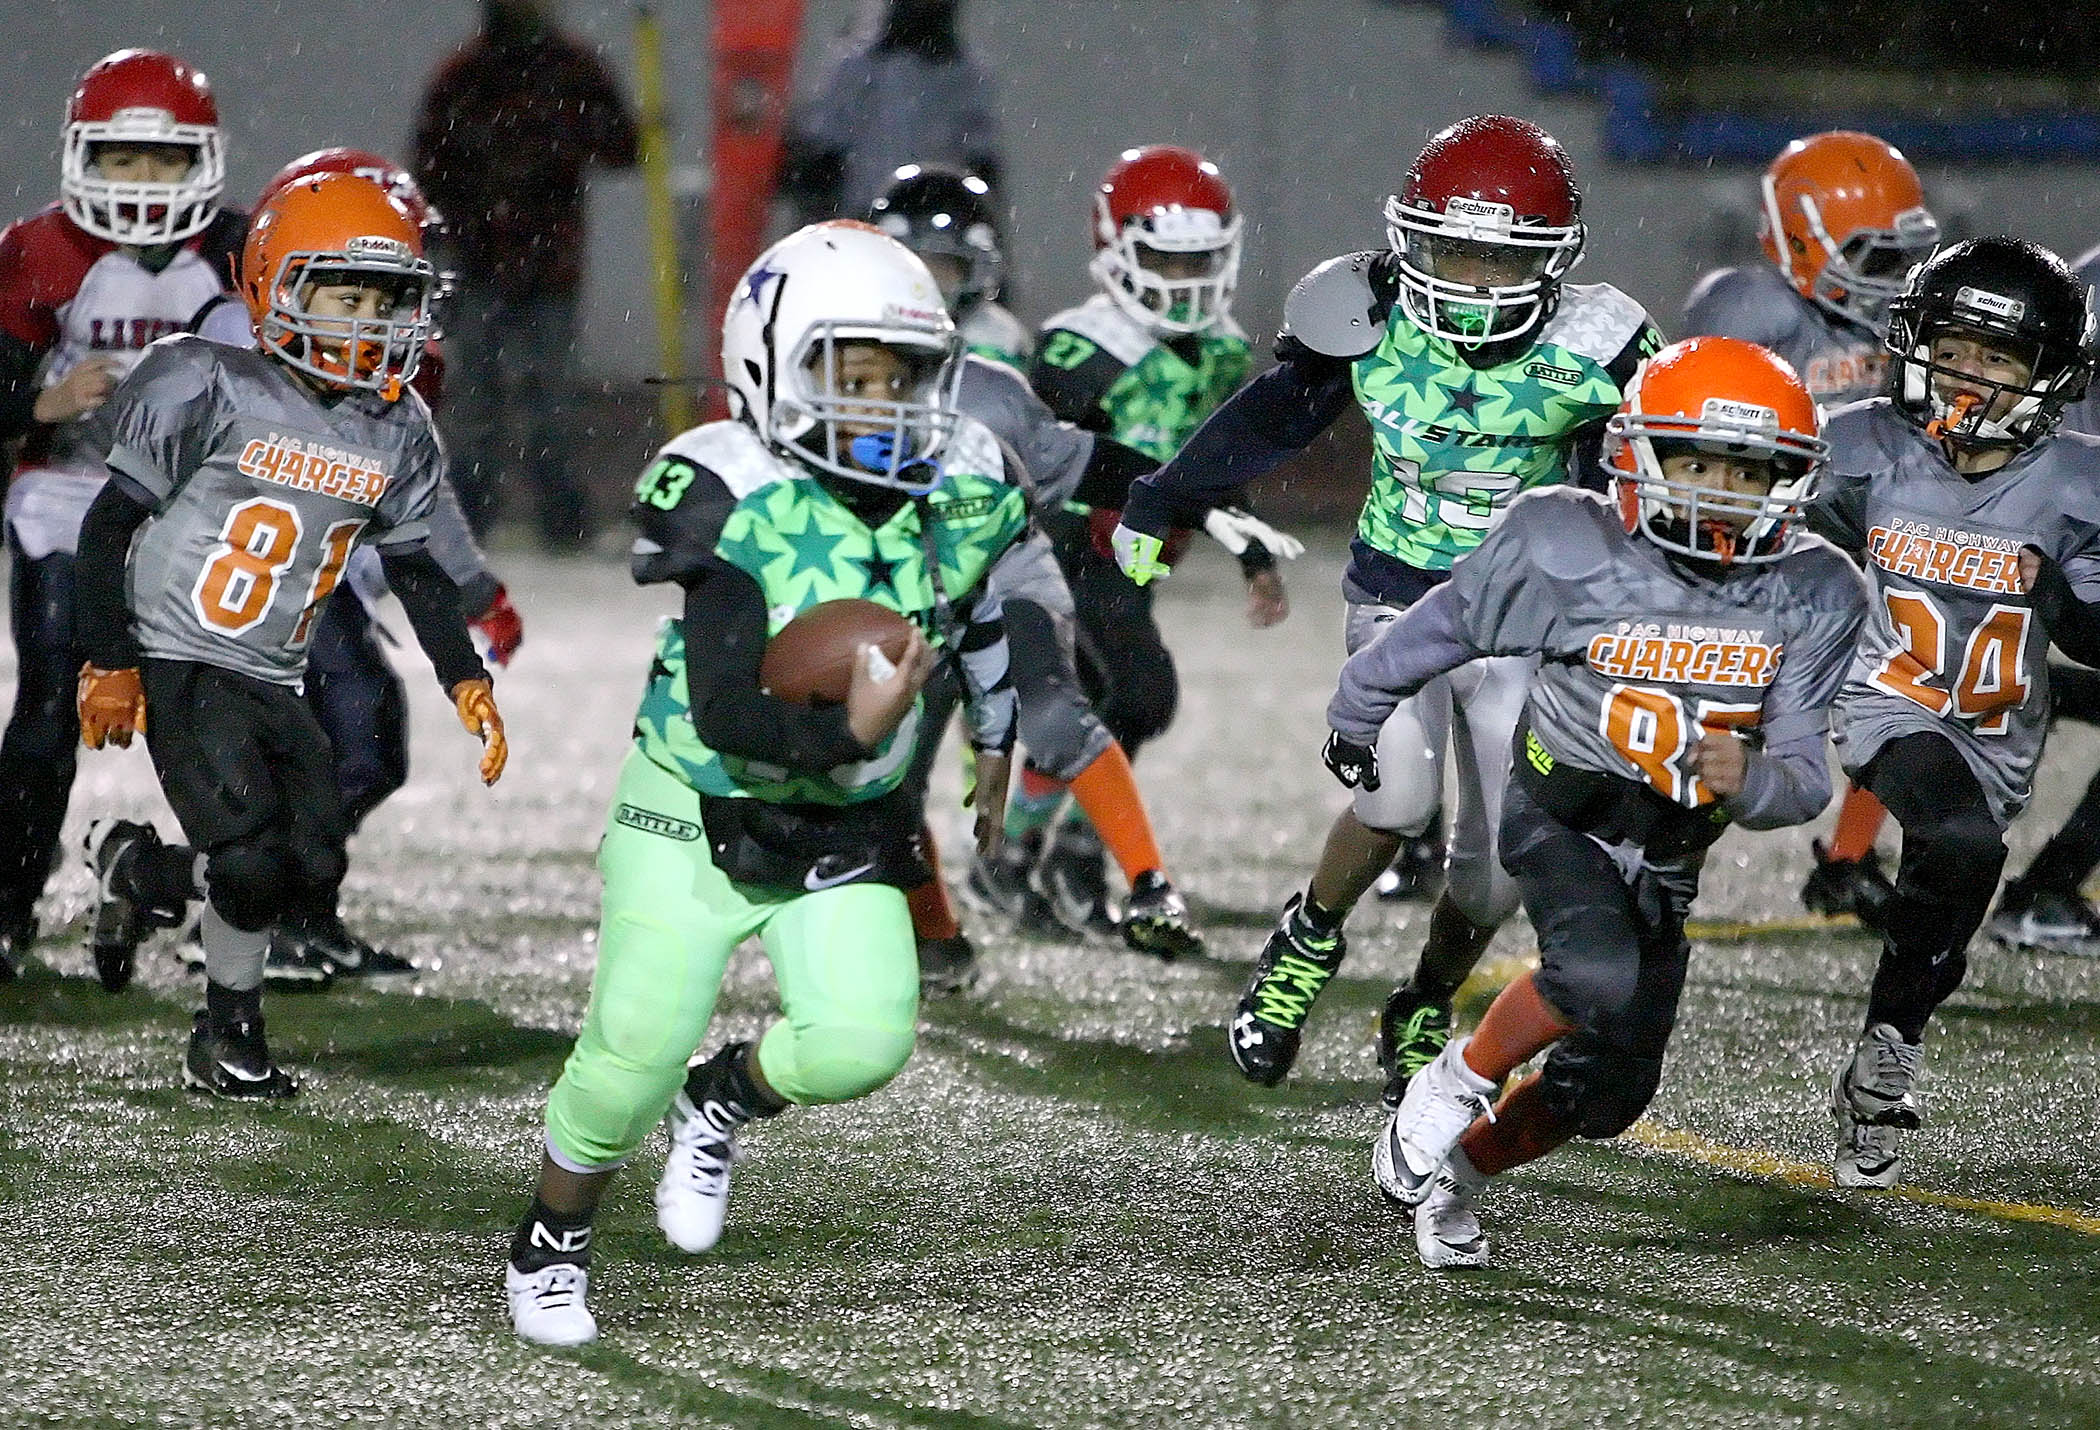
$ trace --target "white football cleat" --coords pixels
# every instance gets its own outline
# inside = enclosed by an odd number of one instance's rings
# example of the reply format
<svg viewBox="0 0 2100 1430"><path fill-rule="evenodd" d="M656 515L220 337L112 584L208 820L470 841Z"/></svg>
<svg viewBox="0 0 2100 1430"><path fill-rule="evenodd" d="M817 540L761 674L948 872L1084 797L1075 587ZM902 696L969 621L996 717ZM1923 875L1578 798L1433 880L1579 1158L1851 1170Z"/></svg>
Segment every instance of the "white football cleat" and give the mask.
<svg viewBox="0 0 2100 1430"><path fill-rule="evenodd" d="M1418 1255L1425 1268L1450 1269L1486 1267L1490 1262L1489 1244L1477 1218L1477 1201L1486 1181L1465 1161L1463 1151L1454 1151L1449 1161L1432 1176L1430 1192L1413 1213L1414 1231Z"/></svg>
<svg viewBox="0 0 2100 1430"><path fill-rule="evenodd" d="M1837 1127L1837 1143L1833 1159L1833 1179L1836 1187L1849 1189L1893 1187L1901 1174L1900 1130L1897 1126L1864 1121L1856 1108L1849 1076L1854 1064L1850 1059L1838 1067L1831 1082L1830 1110Z"/></svg>
<svg viewBox="0 0 2100 1430"><path fill-rule="evenodd" d="M671 1146L654 1195L658 1225L672 1245L685 1253L705 1253L718 1242L725 1222L731 1167L740 1155L734 1122L726 1114L710 1117L713 1108L697 1108L682 1089L674 1098L665 1120Z"/></svg>
<svg viewBox="0 0 2100 1430"><path fill-rule="evenodd" d="M1412 1208L1430 1195L1434 1174L1443 1165L1465 1130L1480 1116L1492 1117L1491 1106L1499 1085L1473 1072L1462 1059L1471 1037L1452 1040L1439 1056L1410 1080L1399 1105L1374 1145L1373 1171L1381 1191L1391 1200Z"/></svg>
<svg viewBox="0 0 2100 1430"><path fill-rule="evenodd" d="M523 1339L547 1346L566 1347L584 1345L597 1339L597 1324L587 1305L588 1270L570 1262L555 1262L535 1272L525 1272L507 1264L505 1283L514 1332Z"/></svg>

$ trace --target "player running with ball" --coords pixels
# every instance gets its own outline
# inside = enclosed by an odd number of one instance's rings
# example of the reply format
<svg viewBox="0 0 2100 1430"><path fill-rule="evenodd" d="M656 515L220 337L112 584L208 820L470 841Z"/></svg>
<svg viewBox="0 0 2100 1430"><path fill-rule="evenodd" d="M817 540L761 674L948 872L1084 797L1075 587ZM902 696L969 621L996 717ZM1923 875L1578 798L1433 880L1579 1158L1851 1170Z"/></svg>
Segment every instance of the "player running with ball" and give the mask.
<svg viewBox="0 0 2100 1430"><path fill-rule="evenodd" d="M923 796L906 778L919 742L940 735L920 713L936 643L960 662L977 762L977 839L987 853L999 842L1016 710L998 601L985 576L1027 524L1026 500L988 430L954 411L960 341L922 261L867 224L837 221L806 228L772 246L743 277L725 316L722 350L737 417L690 430L668 444L637 487L636 580L683 587L684 618L664 626L600 851L603 891L598 964L583 1031L547 1103L545 1149L536 1196L511 1245L506 1281L514 1330L529 1341L575 1345L597 1336L585 1299L592 1219L608 1181L663 1119L672 1147L655 1194L659 1225L676 1248L703 1253L720 1236L740 1129L752 1119L870 1095L898 1074L913 1051L920 973L906 891L928 876L917 846ZM893 670L858 663L842 704L789 704L760 684L767 641L808 607L849 597L885 605L919 627ZM694 1065L731 952L753 934L763 938L784 1013L756 1042L733 1041Z"/></svg>
<svg viewBox="0 0 2100 1430"><path fill-rule="evenodd" d="M1814 403L1793 370L1765 349L1733 338L1697 338L1665 349L1641 367L1607 430L1606 461L1616 500L1560 488L1523 499L1441 586L1346 664L1330 710L1329 766L1347 786L1376 782L1379 735L1395 707L1440 675L1484 656L1540 656L1516 740L1499 846L1540 942L1540 967L1505 988L1471 1037L1455 1039L1413 1079L1374 1149L1374 1173L1386 1195L1414 1209L1417 1252L1430 1267L1485 1265L1489 1250L1473 1208L1488 1178L1540 1157L1571 1137L1614 1138L1641 1114L1656 1090L1691 951L1683 927L1707 849L1731 822L1762 830L1806 822L1829 801L1825 725L1865 614L1860 576L1841 555L1798 529L1825 453ZM1505 1078L1548 1048L1545 1064L1489 1108Z"/></svg>

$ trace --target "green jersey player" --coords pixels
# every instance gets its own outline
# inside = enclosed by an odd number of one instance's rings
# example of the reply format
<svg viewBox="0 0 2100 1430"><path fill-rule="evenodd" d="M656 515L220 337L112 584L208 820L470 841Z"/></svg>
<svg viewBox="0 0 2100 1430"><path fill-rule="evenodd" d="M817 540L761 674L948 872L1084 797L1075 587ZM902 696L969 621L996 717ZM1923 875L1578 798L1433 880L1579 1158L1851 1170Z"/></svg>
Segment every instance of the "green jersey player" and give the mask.
<svg viewBox="0 0 2100 1430"><path fill-rule="evenodd" d="M705 1252L721 1233L738 1130L752 1118L869 1095L898 1073L913 1049L920 974L904 891L922 882L920 793L907 777L919 741L938 736L919 696L939 647L960 662L976 749L979 846L998 842L1016 710L999 607L984 577L1026 526L1026 501L988 430L954 413L959 341L925 266L900 245L860 222L808 227L772 246L744 276L725 318L723 352L738 416L683 433L665 447L637 487L636 580L679 584L685 612L660 635L599 856L605 886L592 998L578 1042L549 1098L538 1192L511 1245L506 1285L516 1333L544 1344L578 1344L597 1334L584 1300L592 1218L607 1181L663 1119L672 1145L656 1194L659 1226L678 1249ZM789 705L760 687L760 659L769 636L810 606L843 598L869 599L909 617L921 631L894 667L863 655L843 704ZM753 934L763 938L785 1015L754 1043L731 1042L693 1067L731 951Z"/></svg>
<svg viewBox="0 0 2100 1430"><path fill-rule="evenodd" d="M1307 445L1353 402L1371 423L1374 468L1344 581L1347 649L1353 653L1444 580L1521 492L1567 479L1571 448L1609 418L1638 362L1661 344L1641 306L1608 285L1562 286L1583 245L1579 190L1562 146L1533 123L1501 116L1475 116L1433 136L1386 207L1390 249L1333 258L1300 281L1288 301L1277 367L1241 391L1160 471L1133 484L1116 542L1119 564L1140 583L1164 573L1162 537L1203 494L1249 481ZM1531 670L1528 656L1489 656L1442 675L1393 709L1378 742L1380 771L1334 825L1308 890L1290 901L1240 1001L1229 1032L1234 1061L1251 1080L1272 1085L1289 1072L1314 998L1340 965L1347 913L1439 805L1445 743L1454 744L1461 773L1445 887L1414 980L1388 1000L1380 1046L1393 1092L1448 1039L1450 999L1518 897L1494 850L1511 745Z"/></svg>

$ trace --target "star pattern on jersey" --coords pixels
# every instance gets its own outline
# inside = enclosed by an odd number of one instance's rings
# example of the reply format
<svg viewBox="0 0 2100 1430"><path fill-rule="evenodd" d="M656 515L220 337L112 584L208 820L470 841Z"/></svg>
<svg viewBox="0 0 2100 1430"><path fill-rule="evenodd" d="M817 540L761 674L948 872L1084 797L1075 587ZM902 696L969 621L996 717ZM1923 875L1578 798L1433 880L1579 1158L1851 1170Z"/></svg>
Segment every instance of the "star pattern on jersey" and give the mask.
<svg viewBox="0 0 2100 1430"><path fill-rule="evenodd" d="M1445 386L1441 389L1445 395L1449 410L1463 414L1468 420L1477 422L1477 409L1483 398L1470 377L1463 380L1455 387Z"/></svg>
<svg viewBox="0 0 2100 1430"><path fill-rule="evenodd" d="M844 535L821 530L812 516L801 531L791 533L784 530L779 533L792 556L792 564L786 574L789 580L808 571L822 577L831 573L835 553L845 539Z"/></svg>
<svg viewBox="0 0 2100 1430"><path fill-rule="evenodd" d="M860 566L866 576L867 588L871 593L879 587L893 596L901 595L896 578L897 573L904 563L887 558L879 551L872 551L866 556L850 558L854 564Z"/></svg>
<svg viewBox="0 0 2100 1430"><path fill-rule="evenodd" d="M742 570L754 573L762 571L782 554L782 548L777 541L762 540L751 522L733 520L725 528L717 544L717 553L732 565Z"/></svg>

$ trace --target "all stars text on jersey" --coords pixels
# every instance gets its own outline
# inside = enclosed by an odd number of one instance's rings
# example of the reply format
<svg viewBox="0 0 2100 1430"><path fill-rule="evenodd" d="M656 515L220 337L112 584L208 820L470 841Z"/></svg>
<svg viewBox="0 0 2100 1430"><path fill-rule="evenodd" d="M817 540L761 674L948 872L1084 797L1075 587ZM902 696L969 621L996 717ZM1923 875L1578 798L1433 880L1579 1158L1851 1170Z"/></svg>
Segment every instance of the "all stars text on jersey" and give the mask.
<svg viewBox="0 0 2100 1430"><path fill-rule="evenodd" d="M366 506L376 506L394 480L376 457L273 432L265 438L252 439L244 446L237 468L249 477Z"/></svg>

